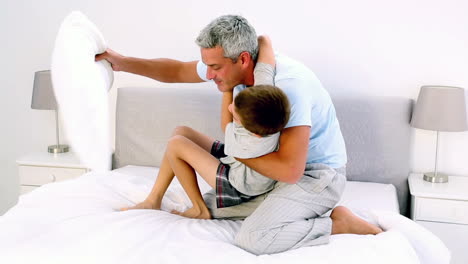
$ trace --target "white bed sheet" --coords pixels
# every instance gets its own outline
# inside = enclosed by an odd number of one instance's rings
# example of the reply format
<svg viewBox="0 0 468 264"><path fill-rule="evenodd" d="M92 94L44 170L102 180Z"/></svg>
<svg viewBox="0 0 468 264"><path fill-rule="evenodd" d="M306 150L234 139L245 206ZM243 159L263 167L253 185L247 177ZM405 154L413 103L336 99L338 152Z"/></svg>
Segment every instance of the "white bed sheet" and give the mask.
<svg viewBox="0 0 468 264"><path fill-rule="evenodd" d="M441 241L422 227L392 211L379 211L366 209L365 215L388 231L375 236L333 235L329 244L315 247L307 247L272 255L255 256L233 245L234 237L242 221L188 219L169 213L163 210L178 209L189 206L189 202L177 181L172 183L164 200L162 211L150 210L134 210L123 212L117 210L122 207L130 205L144 197L151 188L158 169L146 167L127 167L113 172L91 172L72 180L44 185L32 192L20 197L19 203L0 218L0 263L199 263L285 263L448 263L449 257L448 251ZM344 203L353 203L352 199L345 196ZM207 190L208 185L202 185L202 190ZM359 206L356 202L349 207Z"/></svg>
<svg viewBox="0 0 468 264"><path fill-rule="evenodd" d="M399 208L396 192L396 188L391 184L386 184L366 182L360 182L348 181L342 197L339 204L346 206L357 213L372 210L389 211L399 213ZM157 167L137 166L130 165L114 170L115 171L130 176L140 176L143 178L135 178L134 181L141 181L140 184L131 184L126 187L128 188L118 188L122 193L125 196L135 203L144 199L146 194L150 190L142 191L133 189L138 186L143 189L148 186L144 183L148 179L153 180L158 171ZM201 186L202 193L207 192L211 187L199 176L198 182ZM177 182L172 185L177 188L180 188ZM190 204L188 198L184 201Z"/></svg>

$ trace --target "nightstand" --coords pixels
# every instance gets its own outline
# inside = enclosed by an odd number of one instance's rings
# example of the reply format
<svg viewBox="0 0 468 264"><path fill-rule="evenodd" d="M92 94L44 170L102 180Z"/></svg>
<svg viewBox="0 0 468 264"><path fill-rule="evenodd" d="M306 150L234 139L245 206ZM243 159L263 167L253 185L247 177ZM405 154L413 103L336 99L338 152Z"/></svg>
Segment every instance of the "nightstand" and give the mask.
<svg viewBox="0 0 468 264"><path fill-rule="evenodd" d="M55 154L44 152L39 153L34 153L23 156L15 161L18 166L18 170L20 182L20 194L24 194L44 184L75 178L89 171L89 169L82 165L76 155L70 152L65 153Z"/></svg>
<svg viewBox="0 0 468 264"><path fill-rule="evenodd" d="M464 264L468 263L468 252L467 248L468 242L468 177L453 176L449 176L449 182L445 183L431 183L423 180L423 175L414 173L409 175L409 184L411 195L411 218L419 224L425 227L436 235L442 240L452 253L452 264Z"/></svg>

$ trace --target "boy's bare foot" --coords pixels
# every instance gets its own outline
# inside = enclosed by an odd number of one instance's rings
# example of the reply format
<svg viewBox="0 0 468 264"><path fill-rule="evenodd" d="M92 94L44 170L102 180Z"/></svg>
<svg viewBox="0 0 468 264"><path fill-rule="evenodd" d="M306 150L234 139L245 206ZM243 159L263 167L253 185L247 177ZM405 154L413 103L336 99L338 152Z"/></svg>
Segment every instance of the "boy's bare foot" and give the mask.
<svg viewBox="0 0 468 264"><path fill-rule="evenodd" d="M332 234L361 234L363 235L368 234L372 234L374 235L383 232L383 230L375 225L371 224L355 215L347 208L343 206L339 206L334 208L331 215L332 223Z"/></svg>
<svg viewBox="0 0 468 264"><path fill-rule="evenodd" d="M129 207L121 208L120 211L124 211L138 209L150 209L159 210L160 208L160 204L154 203L147 200L144 200L144 201L137 204L133 206Z"/></svg>
<svg viewBox="0 0 468 264"><path fill-rule="evenodd" d="M206 208L204 209L192 207L183 212L181 212L174 210L171 211L172 214L176 214L181 216L189 218L202 219L211 219L211 215L208 209Z"/></svg>

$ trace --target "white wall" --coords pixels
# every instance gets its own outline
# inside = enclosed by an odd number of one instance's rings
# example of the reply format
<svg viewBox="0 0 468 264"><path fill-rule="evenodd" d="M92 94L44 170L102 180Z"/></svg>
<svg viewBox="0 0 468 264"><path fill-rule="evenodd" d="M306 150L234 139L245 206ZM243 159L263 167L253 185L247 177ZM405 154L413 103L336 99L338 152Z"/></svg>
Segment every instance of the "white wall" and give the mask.
<svg viewBox="0 0 468 264"><path fill-rule="evenodd" d="M232 13L244 15L257 29L257 33L265 33L270 35L277 50L301 60L313 69L331 94L357 94L396 96L416 98L421 85L428 84L454 85L468 88L468 29L467 2L461 0L431 1L427 0L407 1L402 0L384 1L361 0L347 1L321 1L317 0L301 1L254 1L248 0L226 1L217 0L181 1L142 0L136 1L100 0L63 1L59 0L0 0L0 79L1 117L2 133L0 139L0 215L16 203L18 194L18 179L15 159L28 152L46 151L47 145L54 144L55 132L53 111L30 110L33 76L35 71L49 68L55 35L62 20L71 10L81 10L100 28L112 48L127 55L143 57L168 57L183 60L194 60L199 58L199 51L193 41L201 28L218 15ZM442 133L439 166L441 170L458 175L468 175L468 132L462 133ZM429 131L415 130L413 149L412 170L423 171L433 169L435 133ZM117 72L114 88L129 85L156 85L157 83L146 78ZM110 97L114 102L116 89L112 90Z"/></svg>

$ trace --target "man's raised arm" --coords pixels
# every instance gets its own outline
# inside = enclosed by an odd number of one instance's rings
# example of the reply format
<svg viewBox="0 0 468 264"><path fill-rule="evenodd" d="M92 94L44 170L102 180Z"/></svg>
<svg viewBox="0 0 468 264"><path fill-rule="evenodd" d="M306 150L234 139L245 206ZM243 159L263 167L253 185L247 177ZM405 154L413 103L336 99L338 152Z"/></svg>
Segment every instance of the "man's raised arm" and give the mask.
<svg viewBox="0 0 468 264"><path fill-rule="evenodd" d="M281 133L279 150L257 158L247 159L237 159L249 167L263 175L278 181L295 184L303 175L307 158L308 147L310 132L310 126L298 126L284 129Z"/></svg>
<svg viewBox="0 0 468 264"><path fill-rule="evenodd" d="M98 61L104 59L110 62L114 71L123 71L148 77L161 82L174 83L190 83L205 82L198 76L197 69L197 61L185 62L169 59L162 58L160 59L144 59L124 56L108 48L104 53L96 55L95 61Z"/></svg>

